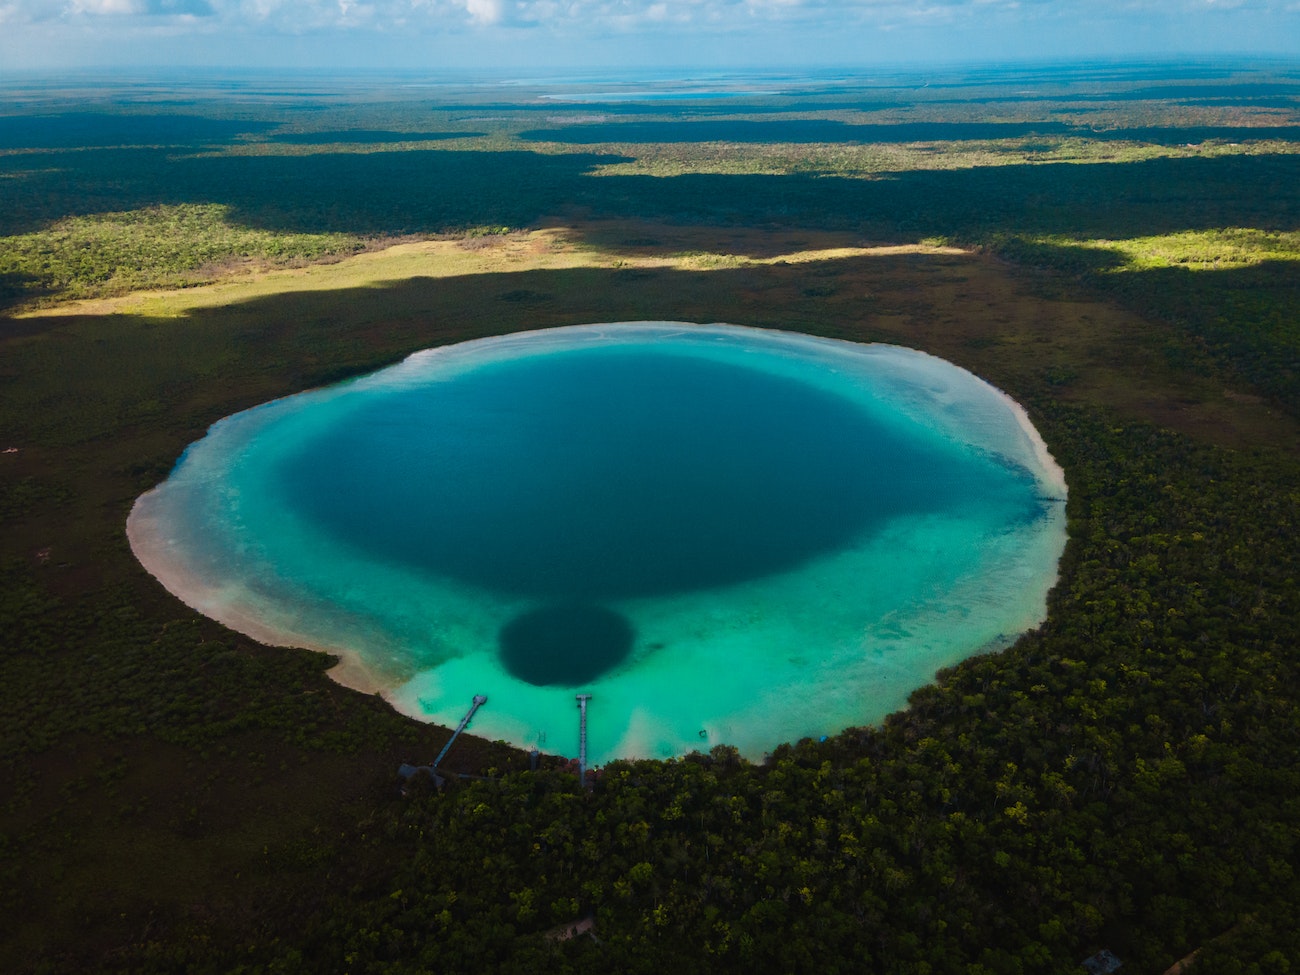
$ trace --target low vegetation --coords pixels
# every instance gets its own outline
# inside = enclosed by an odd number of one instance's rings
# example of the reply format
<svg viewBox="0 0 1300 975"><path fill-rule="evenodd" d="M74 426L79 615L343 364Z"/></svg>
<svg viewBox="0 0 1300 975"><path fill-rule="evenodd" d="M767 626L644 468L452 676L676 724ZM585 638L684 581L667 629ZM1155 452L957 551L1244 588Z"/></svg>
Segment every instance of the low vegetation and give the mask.
<svg viewBox="0 0 1300 975"><path fill-rule="evenodd" d="M150 206L140 210L65 217L42 231L7 237L0 255L0 280L26 281L38 305L52 301L120 294L148 288L183 287L213 280L232 270L249 266L305 263L357 252L365 246L359 237L340 233L286 234L237 226L228 221L228 205L209 203Z"/></svg>

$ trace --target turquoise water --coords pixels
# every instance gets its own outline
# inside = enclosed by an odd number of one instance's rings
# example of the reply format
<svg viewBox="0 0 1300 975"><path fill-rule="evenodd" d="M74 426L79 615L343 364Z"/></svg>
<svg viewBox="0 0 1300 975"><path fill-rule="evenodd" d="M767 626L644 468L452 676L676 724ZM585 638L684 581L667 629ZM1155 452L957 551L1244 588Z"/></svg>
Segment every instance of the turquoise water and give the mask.
<svg viewBox="0 0 1300 975"><path fill-rule="evenodd" d="M922 353L727 326L633 323L523 333L425 352L363 379L281 400L224 420L188 450L167 482L140 499L127 527L138 556L173 592L207 614L267 642L305 645L345 655L344 681L381 690L404 712L445 723L456 722L475 693L489 696L472 727L479 734L569 755L576 751L576 691L588 693L591 759L668 756L727 742L756 758L779 742L879 720L942 666L1002 644L1040 620L1064 540L1064 483L1015 404L967 372Z"/></svg>

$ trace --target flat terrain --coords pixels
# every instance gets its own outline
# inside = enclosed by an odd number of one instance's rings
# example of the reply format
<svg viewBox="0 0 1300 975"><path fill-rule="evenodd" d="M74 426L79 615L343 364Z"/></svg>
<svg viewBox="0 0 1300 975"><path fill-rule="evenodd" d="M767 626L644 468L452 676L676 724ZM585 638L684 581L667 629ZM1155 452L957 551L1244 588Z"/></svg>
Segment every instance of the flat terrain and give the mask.
<svg viewBox="0 0 1300 975"><path fill-rule="evenodd" d="M990 378L1023 382L1047 371L1070 374L1068 397L1103 405L1221 444L1289 443L1297 431L1292 418L1239 383L1235 390L1220 376L1196 376L1168 369L1161 353L1179 338L1173 329L1157 329L1134 313L1077 288L1070 294L1045 295L1015 267L981 250L936 244L872 244L844 232L736 229L623 221L587 222L491 236L403 243L322 264L286 269L229 270L214 284L69 301L16 314L17 321L86 319L89 328L105 316L203 321L206 329L232 329L237 309L264 299L298 297L304 308L328 306L340 317L419 319L444 302L504 302L491 320L522 319L521 328L620 319L604 310L620 307L635 320L675 313L674 321L732 321L797 329L849 340L887 342L922 348ZM551 290L507 287L523 280Z"/></svg>
<svg viewBox="0 0 1300 975"><path fill-rule="evenodd" d="M1158 972L1200 947L1196 972L1282 971L1297 942L1300 724L1297 351L1300 347L1300 72L1279 67L1084 68L991 77L800 85L779 96L735 96L681 105L587 102L570 90L401 92L99 87L88 93L13 84L0 146L0 783L0 967L7 971L693 971L1066 972L1107 946L1134 972ZM129 507L215 419L266 400L370 370L428 346L517 330L586 322L655 319L728 322L921 348L973 370L1024 403L1070 480L1070 541L1047 624L1003 653L954 667L881 727L782 747L763 765L742 763L724 748L673 763L615 763L583 794L559 755L528 773L528 756L470 737L457 744L448 767L474 775L441 794L398 795L397 763L431 758L448 736L328 680L322 656L259 646L189 612L134 563L122 531ZM591 916L600 941L546 935Z"/></svg>

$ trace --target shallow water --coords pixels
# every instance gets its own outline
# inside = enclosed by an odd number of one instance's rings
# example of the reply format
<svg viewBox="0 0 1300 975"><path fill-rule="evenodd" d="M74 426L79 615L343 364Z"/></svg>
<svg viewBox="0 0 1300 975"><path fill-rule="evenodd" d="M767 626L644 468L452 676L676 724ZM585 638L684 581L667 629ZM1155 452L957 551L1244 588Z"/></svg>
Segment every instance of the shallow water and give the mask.
<svg viewBox="0 0 1300 975"><path fill-rule="evenodd" d="M452 724L477 692L489 696L472 725L476 733L567 754L576 752L576 690L590 693L591 760L677 754L726 741L755 758L781 741L879 720L940 667L999 644L1040 621L1064 541L1063 482L1021 413L1000 393L949 363L913 351L732 327L637 323L524 333L425 352L368 378L278 401L226 419L187 451L168 481L139 500L128 528L141 562L190 605L264 641L302 644L346 654L405 712Z"/></svg>

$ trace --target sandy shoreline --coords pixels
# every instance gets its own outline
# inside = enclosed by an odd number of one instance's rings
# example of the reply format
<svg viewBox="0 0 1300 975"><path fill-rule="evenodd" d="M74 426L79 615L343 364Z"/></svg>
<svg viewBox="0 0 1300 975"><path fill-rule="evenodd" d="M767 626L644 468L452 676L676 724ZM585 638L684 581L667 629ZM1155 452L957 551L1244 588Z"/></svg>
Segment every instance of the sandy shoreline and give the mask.
<svg viewBox="0 0 1300 975"><path fill-rule="evenodd" d="M267 625L253 611L240 608L237 597L207 583L174 556L158 525L157 517L149 510L158 500L161 485L140 496L132 507L125 526L127 539L134 555L144 568L160 582L167 591L191 608L231 629L264 645L301 648L337 657L339 662L327 670L327 675L339 684L362 693L386 696L395 685L394 681L386 680L365 665L357 652L344 646L314 641L296 632L283 630Z"/></svg>
<svg viewBox="0 0 1300 975"><path fill-rule="evenodd" d="M1007 393L997 387L991 386L1008 405L1021 428L1031 442L1036 458L1045 474L1046 485L1054 490L1053 496L1063 501L1068 497L1068 488L1064 471L1055 460L1042 436L1033 424L1025 408Z"/></svg>

